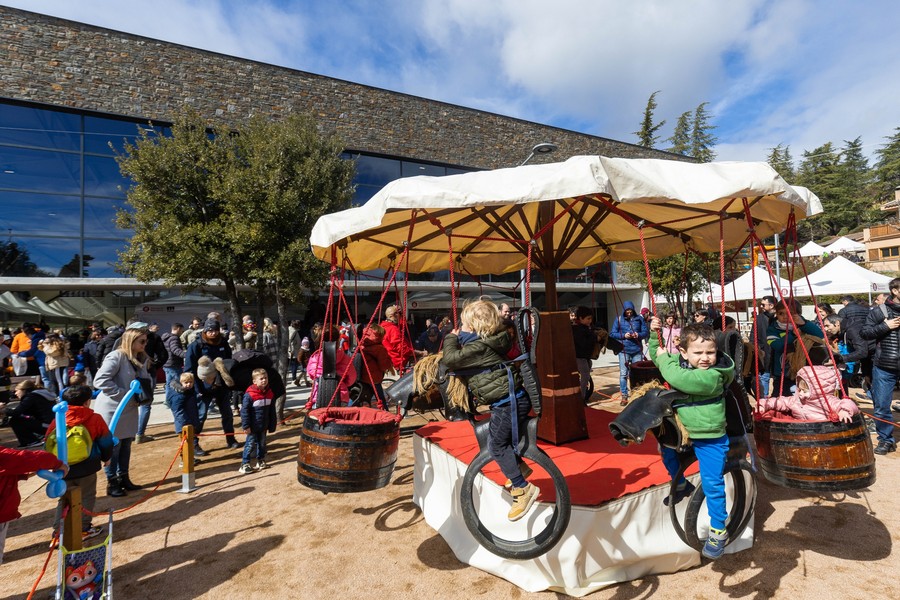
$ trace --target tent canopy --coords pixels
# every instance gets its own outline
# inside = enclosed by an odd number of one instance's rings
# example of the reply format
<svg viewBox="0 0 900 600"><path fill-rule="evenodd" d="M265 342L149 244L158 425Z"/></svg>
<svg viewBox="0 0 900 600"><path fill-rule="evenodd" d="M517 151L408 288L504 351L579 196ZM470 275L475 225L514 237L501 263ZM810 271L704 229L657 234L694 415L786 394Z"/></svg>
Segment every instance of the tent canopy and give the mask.
<svg viewBox="0 0 900 600"><path fill-rule="evenodd" d="M825 247L818 244L811 240L808 242L798 250L799 256L804 257L821 257L826 251Z"/></svg>
<svg viewBox="0 0 900 600"><path fill-rule="evenodd" d="M892 280L888 276L868 270L839 255L819 269L808 276L809 286L805 278L798 279L793 283L794 295L800 297L815 295L845 294L888 291L887 284Z"/></svg>
<svg viewBox="0 0 900 600"><path fill-rule="evenodd" d="M861 243L842 236L827 246L826 250L831 253L844 252L860 252L865 251L865 245Z"/></svg>
<svg viewBox="0 0 900 600"><path fill-rule="evenodd" d="M700 252L719 251L721 215L727 248L739 246L748 236L743 201L748 203L760 239L781 231L792 210L799 220L822 210L816 195L795 190L765 163L729 162L698 164L678 161L577 156L562 162L437 177L419 176L392 181L364 205L319 218L310 237L314 254L324 261L348 259L355 270L388 269L409 243L408 268L411 273L448 270L451 244L456 268L474 275L512 272L526 267L529 245L533 249L532 261L538 269L580 268L609 260L640 260L643 254L637 222L642 224L647 255L652 258L681 253L688 246Z"/></svg>
<svg viewBox="0 0 900 600"><path fill-rule="evenodd" d="M767 295L775 296L777 298L781 295L788 295L792 283L788 280L779 277L776 284L774 275L771 276L765 268L758 266L725 285L725 301L749 300L754 298L760 298ZM722 298L722 286L712 283L708 301L714 303L720 302Z"/></svg>

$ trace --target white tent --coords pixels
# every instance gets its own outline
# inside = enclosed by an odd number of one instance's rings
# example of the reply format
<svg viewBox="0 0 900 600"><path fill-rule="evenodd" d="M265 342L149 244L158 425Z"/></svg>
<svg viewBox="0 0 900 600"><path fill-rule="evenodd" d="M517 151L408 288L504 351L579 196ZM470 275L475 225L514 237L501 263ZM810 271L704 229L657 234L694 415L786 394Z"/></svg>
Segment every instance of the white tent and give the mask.
<svg viewBox="0 0 900 600"><path fill-rule="evenodd" d="M861 243L842 236L830 244L825 248L829 253L850 252L861 252L865 251L865 245Z"/></svg>
<svg viewBox="0 0 900 600"><path fill-rule="evenodd" d="M772 283L775 281L763 267L758 266L725 285L725 301L749 300L755 297L760 298L767 295L776 296L789 294L790 281L782 278L778 279L777 287ZM712 282L710 292L703 300L714 303L720 302L722 298L721 286Z"/></svg>
<svg viewBox="0 0 900 600"><path fill-rule="evenodd" d="M795 296L802 297L838 294L869 293L887 291L887 285L891 278L885 275L868 270L839 255L820 269L808 275L809 286L805 278L798 279L793 284Z"/></svg>
<svg viewBox="0 0 900 600"><path fill-rule="evenodd" d="M820 257L826 252L826 248L818 244L813 241L809 241L803 246L798 250L799 256L804 257Z"/></svg>

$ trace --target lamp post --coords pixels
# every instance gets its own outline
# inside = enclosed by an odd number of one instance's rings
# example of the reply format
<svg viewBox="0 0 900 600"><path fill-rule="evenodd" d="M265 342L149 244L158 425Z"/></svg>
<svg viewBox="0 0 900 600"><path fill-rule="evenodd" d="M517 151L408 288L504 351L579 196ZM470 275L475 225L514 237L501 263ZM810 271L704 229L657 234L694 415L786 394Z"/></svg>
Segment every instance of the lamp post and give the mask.
<svg viewBox="0 0 900 600"><path fill-rule="evenodd" d="M519 166L525 166L536 154L550 154L554 152L558 149L558 145L551 142L542 142L535 145L532 149L530 153L526 158ZM520 279L521 283L520 296L521 306L524 307L530 305L530 299L526 291L525 279L526 275L526 271L524 269L520 271Z"/></svg>

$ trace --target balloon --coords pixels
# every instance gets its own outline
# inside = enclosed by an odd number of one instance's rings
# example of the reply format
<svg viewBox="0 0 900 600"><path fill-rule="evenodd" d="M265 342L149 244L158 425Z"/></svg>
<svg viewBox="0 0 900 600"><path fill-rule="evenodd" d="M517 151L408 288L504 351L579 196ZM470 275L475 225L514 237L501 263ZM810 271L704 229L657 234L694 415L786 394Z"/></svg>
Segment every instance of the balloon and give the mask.
<svg viewBox="0 0 900 600"><path fill-rule="evenodd" d="M66 428L66 414L68 406L64 400L54 405L52 410L55 414L57 449L57 458L68 465Z"/></svg>
<svg viewBox="0 0 900 600"><path fill-rule="evenodd" d="M114 445L118 444L119 440L114 435L117 424L125 407L130 399L136 394L141 392L141 386L139 380L133 380L128 391L119 404L113 416L109 426L110 431L113 436Z"/></svg>
<svg viewBox="0 0 900 600"><path fill-rule="evenodd" d="M59 498L65 493L67 488L66 483L63 478L63 471L51 471L44 469L37 470L37 475L47 480L48 482L46 491L49 498Z"/></svg>

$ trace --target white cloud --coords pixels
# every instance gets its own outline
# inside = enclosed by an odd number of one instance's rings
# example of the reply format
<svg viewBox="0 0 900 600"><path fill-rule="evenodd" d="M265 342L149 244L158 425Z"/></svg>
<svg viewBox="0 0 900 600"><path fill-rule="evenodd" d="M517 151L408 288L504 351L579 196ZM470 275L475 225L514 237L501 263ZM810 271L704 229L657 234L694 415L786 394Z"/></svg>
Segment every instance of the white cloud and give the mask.
<svg viewBox="0 0 900 600"><path fill-rule="evenodd" d="M648 96L659 89L657 120L668 120L663 136L669 135L679 114L708 100L719 135L718 157L761 161L776 143L789 144L795 157L830 140L837 145L861 135L869 153L900 123L900 39L895 32L900 6L891 0L849 3L838 0L745 0L741 2L646 0L628 3L615 0L493 0L353 1L199 0L114 1L20 0L5 4L225 53L632 142Z"/></svg>

